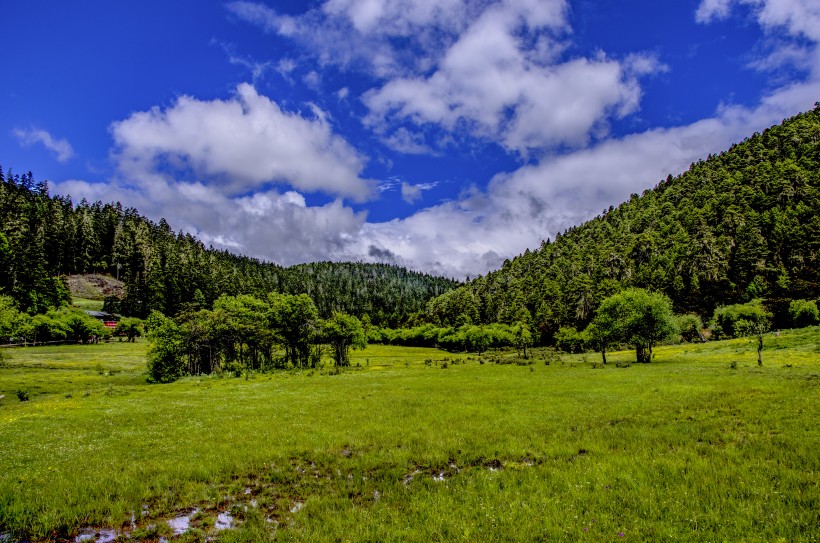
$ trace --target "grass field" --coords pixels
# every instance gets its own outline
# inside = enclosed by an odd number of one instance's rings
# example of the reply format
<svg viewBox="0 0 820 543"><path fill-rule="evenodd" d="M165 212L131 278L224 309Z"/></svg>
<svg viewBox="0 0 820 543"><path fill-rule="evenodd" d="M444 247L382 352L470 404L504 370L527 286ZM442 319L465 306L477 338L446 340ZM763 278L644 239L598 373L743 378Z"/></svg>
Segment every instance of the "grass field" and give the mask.
<svg viewBox="0 0 820 543"><path fill-rule="evenodd" d="M144 378L145 342L5 350L0 377L0 493L0 540L89 540L151 540L204 541L206 537L234 541L819 541L820 525L820 327L767 337L763 367L757 367L754 342L741 340L658 348L653 364L616 367L634 358L634 352L611 353L608 366L598 367L598 354L556 357L537 352L532 365L481 363L476 358L433 350L375 346L354 354L353 368L338 375L317 371L188 378L170 385L147 385ZM18 401L17 391L28 391L29 401Z"/></svg>
<svg viewBox="0 0 820 543"><path fill-rule="evenodd" d="M85 310L98 311L102 311L104 303L103 300L88 299L84 298L72 297L72 306Z"/></svg>

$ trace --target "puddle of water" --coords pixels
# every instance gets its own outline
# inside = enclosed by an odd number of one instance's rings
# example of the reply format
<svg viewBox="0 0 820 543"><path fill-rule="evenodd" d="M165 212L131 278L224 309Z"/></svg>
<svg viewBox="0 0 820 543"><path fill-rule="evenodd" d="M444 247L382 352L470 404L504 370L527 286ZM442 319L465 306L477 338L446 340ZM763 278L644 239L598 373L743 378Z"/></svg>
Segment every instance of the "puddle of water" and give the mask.
<svg viewBox="0 0 820 543"><path fill-rule="evenodd" d="M233 517L227 512L222 512L218 514L214 528L218 531L228 529L233 527Z"/></svg>
<svg viewBox="0 0 820 543"><path fill-rule="evenodd" d="M410 482L414 480L415 476L421 473L419 470L416 470L411 473L405 476L403 482L404 485L408 485Z"/></svg>
<svg viewBox="0 0 820 543"><path fill-rule="evenodd" d="M199 511L195 509L188 514L173 518L168 520L167 523L172 530L175 536L184 534L189 529L190 525L191 518Z"/></svg>
<svg viewBox="0 0 820 543"><path fill-rule="evenodd" d="M112 529L108 529L106 530L102 530L97 533L96 543L111 543L115 541L118 535L116 531Z"/></svg>
<svg viewBox="0 0 820 543"><path fill-rule="evenodd" d="M433 476L433 480L439 482L441 482L445 480L444 472L442 472L437 476Z"/></svg>
<svg viewBox="0 0 820 543"><path fill-rule="evenodd" d="M96 531L92 530L86 530L78 534L75 538L75 543L80 543L88 541L96 541Z"/></svg>
<svg viewBox="0 0 820 543"><path fill-rule="evenodd" d="M97 531L92 529L86 529L76 536L74 540L75 543L91 542L100 543L112 543L116 539L118 535L116 531L112 529L106 529ZM1 538L0 541L4 541Z"/></svg>
<svg viewBox="0 0 820 543"><path fill-rule="evenodd" d="M304 503L300 502L296 502L289 512L294 513L296 513L301 510L304 506Z"/></svg>

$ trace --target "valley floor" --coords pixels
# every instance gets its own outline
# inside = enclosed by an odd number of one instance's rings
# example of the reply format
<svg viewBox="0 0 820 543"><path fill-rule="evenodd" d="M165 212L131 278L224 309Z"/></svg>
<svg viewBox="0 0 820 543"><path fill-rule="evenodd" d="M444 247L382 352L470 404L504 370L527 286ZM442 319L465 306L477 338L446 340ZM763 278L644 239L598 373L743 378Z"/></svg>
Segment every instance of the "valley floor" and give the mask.
<svg viewBox="0 0 820 543"><path fill-rule="evenodd" d="M352 354L354 367L338 375L321 370L188 378L166 386L145 383L145 343L5 349L0 375L0 541L151 540L294 541L819 541L820 527L820 327L767 336L762 368L757 365L756 345L748 339L658 348L652 364L626 366L634 352L611 353L605 367L596 353L557 356L538 350L530 361L518 361L512 352L478 358L427 349L374 346Z"/></svg>

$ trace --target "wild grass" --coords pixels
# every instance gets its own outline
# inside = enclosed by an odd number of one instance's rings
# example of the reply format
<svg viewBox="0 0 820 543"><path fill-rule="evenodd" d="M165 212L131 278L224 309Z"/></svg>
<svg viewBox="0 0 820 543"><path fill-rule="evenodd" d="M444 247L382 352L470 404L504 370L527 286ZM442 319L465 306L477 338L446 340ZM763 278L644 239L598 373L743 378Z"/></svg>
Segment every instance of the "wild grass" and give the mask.
<svg viewBox="0 0 820 543"><path fill-rule="evenodd" d="M657 348L653 364L632 364L634 352L611 353L604 367L598 354L559 356L540 350L523 366L494 363L515 360L515 353L493 353L480 365L478 358L432 350L375 346L353 354L352 368L336 376L322 370L191 378L169 385L144 384L144 343L10 349L0 377L0 499L0 532L36 540L69 539L86 527L122 529L134 540L168 533L164 520L197 510L189 532L176 539L201 542L210 533L222 541L680 541L818 541L820 501L820 328L767 336L762 368L757 366L756 347L748 339ZM215 532L218 513L231 514L237 528ZM14 394L17 389L30 389L30 401L20 402Z"/></svg>
<svg viewBox="0 0 820 543"><path fill-rule="evenodd" d="M104 303L103 299L90 299L78 297L72 297L72 306L77 307L84 310L102 311Z"/></svg>

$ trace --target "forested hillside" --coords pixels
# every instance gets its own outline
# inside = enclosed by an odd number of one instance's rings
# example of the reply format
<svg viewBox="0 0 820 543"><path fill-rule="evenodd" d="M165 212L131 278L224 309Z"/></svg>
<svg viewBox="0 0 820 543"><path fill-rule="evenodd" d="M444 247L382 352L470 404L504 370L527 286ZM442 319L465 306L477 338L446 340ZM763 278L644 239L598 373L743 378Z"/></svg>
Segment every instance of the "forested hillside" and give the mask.
<svg viewBox="0 0 820 543"><path fill-rule="evenodd" d="M661 181L657 186L583 224L542 243L541 247L504 263L503 268L428 303L427 318L437 324L531 322L546 341L562 326L586 327L603 299L624 287L642 287L668 294L677 312L710 317L716 306L763 298L777 316L792 298L816 299L820 293L820 103L814 109L753 136L725 152L691 165L687 173Z"/></svg>
<svg viewBox="0 0 820 543"><path fill-rule="evenodd" d="M69 196L50 196L47 181L36 182L31 173L18 175L0 170L0 295L12 296L21 310L37 314L68 301L70 294L60 276L93 273L107 274L125 282L126 294L122 300L109 300L108 308L130 316L146 317L152 309L171 316L189 307L209 307L221 295L249 294L264 297L270 292L311 295L322 317L329 317L335 310L359 316L369 315L373 323L386 326L399 326L412 314L423 310L427 301L459 285L454 281L384 264L336 263L329 262L286 267L210 248L191 235L174 232L165 220L155 223L119 203L73 202Z"/></svg>

